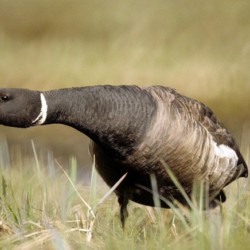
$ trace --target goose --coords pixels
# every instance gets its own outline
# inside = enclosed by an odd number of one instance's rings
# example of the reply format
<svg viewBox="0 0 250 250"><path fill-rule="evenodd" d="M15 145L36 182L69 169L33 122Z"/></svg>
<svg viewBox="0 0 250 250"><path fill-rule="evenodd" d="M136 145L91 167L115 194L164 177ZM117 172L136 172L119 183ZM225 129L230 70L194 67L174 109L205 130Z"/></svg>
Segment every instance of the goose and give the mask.
<svg viewBox="0 0 250 250"><path fill-rule="evenodd" d="M153 86L143 87L128 85L115 86L107 85L67 88L44 91L39 91L17 88L0 88L0 125L24 128L40 125L55 124L62 124L73 127L87 136L91 139L91 152L95 157L97 171L108 185L112 188L124 175L125 177L115 190L120 208L120 219L123 227L128 214L127 207L129 200L148 206L156 206L155 197L155 191L152 187L152 177L154 178L160 207L169 208L169 202L177 201L185 206L187 202L182 193L171 177L170 172L165 170L167 165L184 190L187 196L191 197L193 186L195 182L206 183L209 205L213 206L226 200L223 188L238 178L248 176L248 167L241 154L235 140L231 134L216 117L210 108L198 101L182 95L172 88L163 86Z"/></svg>

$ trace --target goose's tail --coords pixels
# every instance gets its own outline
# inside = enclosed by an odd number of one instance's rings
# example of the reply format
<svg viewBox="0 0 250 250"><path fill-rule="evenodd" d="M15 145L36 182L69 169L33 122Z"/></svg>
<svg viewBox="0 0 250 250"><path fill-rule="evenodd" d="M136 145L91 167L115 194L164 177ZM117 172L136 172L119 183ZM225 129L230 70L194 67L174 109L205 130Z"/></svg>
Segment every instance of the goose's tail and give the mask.
<svg viewBox="0 0 250 250"><path fill-rule="evenodd" d="M239 177L243 177L247 178L248 176L248 167L242 155L240 153L239 158L237 166L238 164L238 166L243 165L243 167L241 171L241 175L240 173Z"/></svg>

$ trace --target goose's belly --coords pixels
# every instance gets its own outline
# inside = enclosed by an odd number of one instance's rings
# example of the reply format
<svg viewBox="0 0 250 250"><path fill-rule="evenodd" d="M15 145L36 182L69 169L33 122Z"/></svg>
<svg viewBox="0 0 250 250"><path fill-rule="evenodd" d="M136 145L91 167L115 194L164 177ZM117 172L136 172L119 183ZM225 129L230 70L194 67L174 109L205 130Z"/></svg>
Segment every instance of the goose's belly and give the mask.
<svg viewBox="0 0 250 250"><path fill-rule="evenodd" d="M111 187L126 173L128 172L128 170L125 165L122 164L104 152L104 150L97 144L92 141L91 140L90 147L90 151L91 155L95 158L96 168L98 172L106 183Z"/></svg>
<svg viewBox="0 0 250 250"><path fill-rule="evenodd" d="M96 168L98 172L106 183L111 187L116 184L123 175L127 173L127 176L117 188L114 192L118 195L125 195L129 199L141 204L150 206L154 206L153 196L152 196L150 175L148 171L152 171L152 167L148 168L148 166L143 167L139 168L134 165L124 164L124 162L120 162L107 155L102 149L102 148L92 141L90 147L91 154L95 156ZM166 187L170 190L172 188L176 188L170 183L165 182ZM154 167L155 176L159 177L159 174ZM163 207L168 207L164 202L160 205ZM163 177L161 174L161 179ZM169 197L170 192L168 192Z"/></svg>

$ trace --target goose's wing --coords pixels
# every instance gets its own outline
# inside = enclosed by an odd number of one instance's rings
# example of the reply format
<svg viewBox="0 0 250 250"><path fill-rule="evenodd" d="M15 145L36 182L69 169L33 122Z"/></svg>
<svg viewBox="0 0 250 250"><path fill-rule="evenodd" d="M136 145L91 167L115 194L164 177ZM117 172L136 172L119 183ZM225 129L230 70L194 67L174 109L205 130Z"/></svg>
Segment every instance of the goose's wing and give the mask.
<svg viewBox="0 0 250 250"><path fill-rule="evenodd" d="M196 121L198 122L209 131L212 136L214 141L219 145L223 144L233 149L236 153L238 157L238 163L237 165L243 164L246 170L246 176L247 174L247 165L239 149L235 140L232 135L216 117L212 110L208 107L202 103L190 98L177 94L177 98L187 107L189 111L191 116L193 116Z"/></svg>

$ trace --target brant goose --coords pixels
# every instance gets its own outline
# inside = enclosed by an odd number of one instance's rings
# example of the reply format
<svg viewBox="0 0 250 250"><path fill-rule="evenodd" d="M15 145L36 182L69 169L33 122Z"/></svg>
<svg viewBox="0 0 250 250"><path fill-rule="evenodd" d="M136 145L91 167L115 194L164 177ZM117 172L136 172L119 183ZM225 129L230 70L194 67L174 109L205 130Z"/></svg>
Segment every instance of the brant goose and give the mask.
<svg viewBox="0 0 250 250"><path fill-rule="evenodd" d="M224 202L226 198L222 189L237 178L248 176L248 168L232 136L208 107L197 101L179 94L173 88L158 86L145 87L131 86L107 86L82 87L54 90L41 92L24 89L0 89L0 124L8 126L25 128L32 126L58 123L70 126L80 131L92 139L91 152L95 156L97 170L107 184L112 187L124 174L128 174L115 190L120 207L120 216L123 227L127 213L127 205L129 200L145 205L152 206L157 205L155 201L155 190L157 190L158 204L162 207L169 208L169 201L176 200L184 204L188 205L180 190L176 187L169 171L169 168L190 198L194 182L205 183L207 188L208 206L214 206L220 202Z"/></svg>

